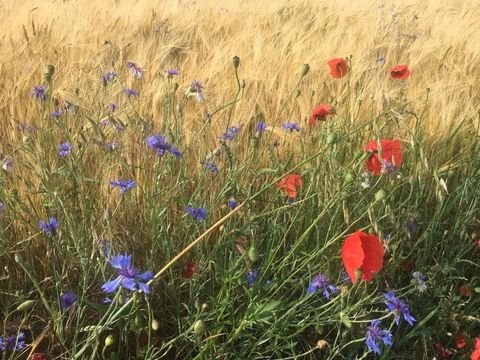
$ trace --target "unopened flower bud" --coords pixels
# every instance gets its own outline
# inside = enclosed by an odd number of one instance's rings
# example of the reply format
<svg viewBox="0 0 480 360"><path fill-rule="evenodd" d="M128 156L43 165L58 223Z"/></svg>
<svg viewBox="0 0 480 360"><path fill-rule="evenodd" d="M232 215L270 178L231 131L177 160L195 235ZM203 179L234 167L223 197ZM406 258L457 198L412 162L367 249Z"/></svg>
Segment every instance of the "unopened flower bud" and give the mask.
<svg viewBox="0 0 480 360"><path fill-rule="evenodd" d="M238 56L234 56L233 59L233 65L237 70L238 66L239 68L240 60Z"/></svg>
<svg viewBox="0 0 480 360"><path fill-rule="evenodd" d="M194 331L195 335L199 337L202 336L205 332L205 325L203 321L202 320L198 320L194 325Z"/></svg>
<svg viewBox="0 0 480 360"><path fill-rule="evenodd" d="M375 200L379 202L380 201L381 201L385 198L385 194L384 190L379 190L375 195Z"/></svg>
<svg viewBox="0 0 480 360"><path fill-rule="evenodd" d="M115 340L113 335L108 335L105 339L104 345L106 346L104 347L108 347L114 344Z"/></svg>
<svg viewBox="0 0 480 360"><path fill-rule="evenodd" d="M254 262L258 260L258 254L257 249L253 246L251 246L248 252L248 256L251 261Z"/></svg>
<svg viewBox="0 0 480 360"><path fill-rule="evenodd" d="M25 301L17 307L17 311L27 312L28 311L32 309L36 302L35 300L28 300L26 301Z"/></svg>
<svg viewBox="0 0 480 360"><path fill-rule="evenodd" d="M301 94L301 90L299 89L298 89L295 91L294 98L298 98Z"/></svg>
<svg viewBox="0 0 480 360"><path fill-rule="evenodd" d="M327 145L333 145L336 141L336 135L334 133L330 133L329 135L328 133L327 140Z"/></svg>
<svg viewBox="0 0 480 360"><path fill-rule="evenodd" d="M159 329L160 325L161 324L157 321L159 320L153 319L151 323L151 326L152 330L157 331Z"/></svg>
<svg viewBox="0 0 480 360"><path fill-rule="evenodd" d="M301 69L300 73L301 77L302 77L306 76L310 69L310 68L309 64L304 64Z"/></svg>

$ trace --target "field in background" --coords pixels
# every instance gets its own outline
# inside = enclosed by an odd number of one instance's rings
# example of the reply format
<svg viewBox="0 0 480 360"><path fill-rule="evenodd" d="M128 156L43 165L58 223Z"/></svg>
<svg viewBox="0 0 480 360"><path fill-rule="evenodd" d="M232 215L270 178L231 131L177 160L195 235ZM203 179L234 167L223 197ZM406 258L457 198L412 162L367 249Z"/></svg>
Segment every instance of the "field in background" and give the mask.
<svg viewBox="0 0 480 360"><path fill-rule="evenodd" d="M420 360L440 356L439 341L459 359L472 351L474 338L480 334L479 303L479 188L480 34L477 30L480 10L476 0L354 1L150 1L26 1L3 0L0 4L0 189L2 231L0 237L0 336L24 330L28 347L20 357L36 352L65 359L92 353L112 359L122 353L137 358L256 359L370 358L365 349L365 328L376 315L394 330L394 348L383 347L385 358L411 359L412 350ZM101 285L114 276L104 253L133 253L136 266L156 272L206 230L206 239L158 276L147 303L139 294L123 312L120 301L104 306ZM344 283L339 253L344 237L360 228L378 235L386 248L385 267L375 281L352 286ZM384 138L401 140L405 163L395 176L364 178L365 143ZM408 301L417 324L397 327L385 312L382 292L394 289ZM331 301L304 295L311 279L317 273L325 273L342 291ZM303 177L303 185L293 206L272 182L291 170ZM184 153L180 160L169 154L159 158L145 144L147 136L160 132ZM313 106L323 103L333 104L336 114L312 128L307 124ZM326 62L335 57L349 58L349 76L333 80ZM39 220L57 216L61 228L50 237L38 229ZM389 77L390 67L407 63L413 74L402 82ZM135 180L138 186L121 195L109 184L114 179ZM419 294L411 277L415 269L428 277L428 292ZM229 199L245 204L219 228L207 230L229 212ZM184 210L190 205L208 209L207 221L195 222ZM194 80L202 82L205 102L184 95ZM65 292L74 292L79 299L75 308L63 312L60 298ZM32 98L33 86L47 84L49 98L43 102ZM137 62L145 71L141 79L132 78L126 62ZM118 71L118 79L105 87L101 77L107 71ZM70 156L60 157L58 145L68 140L73 145ZM288 121L299 123L301 132L287 133L281 126ZM241 127L232 142L223 135L230 126ZM35 306L20 314L16 306L34 298ZM216 174L203 165L209 158L219 167ZM256 134L256 126L264 120L268 127L263 135ZM459 349L454 338L462 334L468 345ZM139 97L126 97L124 88L136 89ZM52 120L51 111L66 110L58 121ZM178 69L179 75L167 79L166 69ZM237 74L231 60L234 55L241 59ZM305 78L299 75L305 63L311 67ZM107 107L113 102L119 107L114 113ZM105 346L108 334L115 342ZM205 329L194 328L200 319ZM4 160L14 161L11 169Z"/></svg>

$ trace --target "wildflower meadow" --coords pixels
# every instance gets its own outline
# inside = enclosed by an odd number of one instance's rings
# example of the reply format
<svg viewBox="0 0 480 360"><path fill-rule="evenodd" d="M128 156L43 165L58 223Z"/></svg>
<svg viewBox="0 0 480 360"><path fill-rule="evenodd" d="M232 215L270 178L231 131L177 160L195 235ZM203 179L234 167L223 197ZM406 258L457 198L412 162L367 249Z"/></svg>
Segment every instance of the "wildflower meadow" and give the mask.
<svg viewBox="0 0 480 360"><path fill-rule="evenodd" d="M221 1L100 1L7 0L0 4L2 31L0 70L0 165L0 359L58 359L480 359L480 299L480 36L477 30L480 8L475 0L401 1Z"/></svg>

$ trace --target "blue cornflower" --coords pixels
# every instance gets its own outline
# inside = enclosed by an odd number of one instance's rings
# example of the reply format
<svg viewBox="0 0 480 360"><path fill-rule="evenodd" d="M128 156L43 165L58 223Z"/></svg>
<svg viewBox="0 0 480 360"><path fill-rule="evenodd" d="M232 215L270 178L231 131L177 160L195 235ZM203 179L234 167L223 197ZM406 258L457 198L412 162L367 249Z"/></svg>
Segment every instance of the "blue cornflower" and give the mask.
<svg viewBox="0 0 480 360"><path fill-rule="evenodd" d="M167 142L165 137L159 134L155 134L148 137L147 136L146 142L148 147L152 149L156 152L158 156L163 156L166 150L176 157L179 158L183 155L182 154L180 150L176 148L172 145Z"/></svg>
<svg viewBox="0 0 480 360"><path fill-rule="evenodd" d="M13 168L13 161L9 158L5 158L2 162L2 169L8 172L9 170L10 172Z"/></svg>
<svg viewBox="0 0 480 360"><path fill-rule="evenodd" d="M260 134L264 132L267 128L267 124L263 121L262 121L258 123L257 123L256 127L256 131Z"/></svg>
<svg viewBox="0 0 480 360"><path fill-rule="evenodd" d="M25 346L25 336L23 332L19 332L18 335L13 335L5 337L1 336L0 339L0 351L3 351L2 352L7 350L12 351L18 351L24 348Z"/></svg>
<svg viewBox="0 0 480 360"><path fill-rule="evenodd" d="M119 187L120 189L120 193L123 194L128 190L133 188L136 187L136 182L133 180L122 180L118 179L116 180L110 181L111 186L115 188L115 187Z"/></svg>
<svg viewBox="0 0 480 360"><path fill-rule="evenodd" d="M383 160L381 166L381 171L386 174L392 174L397 171L397 168L393 163L386 160Z"/></svg>
<svg viewBox="0 0 480 360"><path fill-rule="evenodd" d="M133 267L131 255L124 254L115 256L110 259L109 262L112 267L118 270L118 276L113 280L109 281L102 285L102 290L106 293L111 293L116 291L119 286L125 289L133 291L140 290L147 294L150 292L150 287L146 283L155 277L150 270L140 274L139 270Z"/></svg>
<svg viewBox="0 0 480 360"><path fill-rule="evenodd" d="M206 100L205 99L202 91L203 87L199 80L194 80L190 86L185 94L187 96L192 95L190 94L194 93L198 102L203 102Z"/></svg>
<svg viewBox="0 0 480 360"><path fill-rule="evenodd" d="M134 97L135 97L139 96L139 92L133 89L125 88L123 90L125 94L129 97L133 96Z"/></svg>
<svg viewBox="0 0 480 360"><path fill-rule="evenodd" d="M61 306L63 311L67 311L69 309L77 303L77 298L76 294L72 292L68 292L64 293L62 291L62 293L60 296L60 300Z"/></svg>
<svg viewBox="0 0 480 360"><path fill-rule="evenodd" d="M296 123L291 122L287 122L282 125L282 126L286 131L290 131L291 132L295 131L299 132L301 130L300 126Z"/></svg>
<svg viewBox="0 0 480 360"><path fill-rule="evenodd" d="M407 323L412 326L415 321L416 321L411 314L407 303L402 300L397 298L392 291L383 294L386 300L385 303L387 307L390 312L394 312L396 317L395 321L396 325L399 325L401 315Z"/></svg>
<svg viewBox="0 0 480 360"><path fill-rule="evenodd" d="M236 208L237 206L237 201L232 197L231 197L228 202L228 205L232 210Z"/></svg>
<svg viewBox="0 0 480 360"><path fill-rule="evenodd" d="M201 164L207 169L214 173L218 173L218 168L213 162L207 161L201 161Z"/></svg>
<svg viewBox="0 0 480 360"><path fill-rule="evenodd" d="M200 93L202 92L203 87L200 81L196 80L194 80L191 85L191 89L195 92Z"/></svg>
<svg viewBox="0 0 480 360"><path fill-rule="evenodd" d="M327 277L322 274L318 274L318 275L314 277L309 286L307 290L307 294L311 294L315 292L317 289L321 289L323 294L327 300L330 299L331 295L338 292L338 288L334 285L331 284Z"/></svg>
<svg viewBox="0 0 480 360"><path fill-rule="evenodd" d="M38 86L33 86L32 98L43 101L46 100L47 96L46 91L46 85L42 85Z"/></svg>
<svg viewBox="0 0 480 360"><path fill-rule="evenodd" d="M107 84L112 83L118 76L116 72L114 71L107 71L109 72L105 72L102 76L102 81L104 86L107 86Z"/></svg>
<svg viewBox="0 0 480 360"><path fill-rule="evenodd" d="M111 101L108 105L108 107L111 112L115 112L118 108L118 105L116 103L112 102Z"/></svg>
<svg viewBox="0 0 480 360"><path fill-rule="evenodd" d="M47 221L43 220L39 220L39 228L43 231L45 235L49 237L53 235L58 230L59 226L59 222L56 218L52 217L49 217Z"/></svg>
<svg viewBox="0 0 480 360"><path fill-rule="evenodd" d="M206 209L201 207L197 208L194 208L190 206L188 206L186 210L186 212L192 216L192 217L198 221L205 221L207 216L207 211Z"/></svg>
<svg viewBox="0 0 480 360"><path fill-rule="evenodd" d="M142 75L143 75L144 69L142 68L137 64L133 62L129 61L128 60L127 65L129 68L132 76L137 79L141 79Z"/></svg>
<svg viewBox="0 0 480 360"><path fill-rule="evenodd" d="M52 114L50 114L53 119L58 120L64 113L64 111L60 109L61 110L54 111L50 113Z"/></svg>
<svg viewBox="0 0 480 360"><path fill-rule="evenodd" d="M175 69L167 69L166 72L167 77L169 78L173 78L173 76L177 76L179 75L179 71Z"/></svg>
<svg viewBox="0 0 480 360"><path fill-rule="evenodd" d="M117 142L117 141L113 141L111 142L105 143L104 148L105 146L105 149L112 152L118 150L119 146L120 148L120 143Z"/></svg>
<svg viewBox="0 0 480 360"><path fill-rule="evenodd" d="M227 128L226 132L222 136L224 140L227 140L232 141L236 135L240 132L240 126L234 126Z"/></svg>
<svg viewBox="0 0 480 360"><path fill-rule="evenodd" d="M72 147L70 143L70 142L67 141L59 145L59 154L61 157L65 157L69 155L71 151Z"/></svg>
<svg viewBox="0 0 480 360"><path fill-rule="evenodd" d="M385 345L389 346L393 345L393 336L390 330L380 328L380 320L376 319L377 320L373 320L367 330L366 344L370 351L372 351L377 354L381 354L381 350L378 342L381 341Z"/></svg>
<svg viewBox="0 0 480 360"><path fill-rule="evenodd" d="M426 283L426 278L424 274L420 272L416 271L412 273L413 278L412 281L419 292L421 293L425 292L427 288Z"/></svg>
<svg viewBox="0 0 480 360"><path fill-rule="evenodd" d="M258 271L255 269L253 269L249 271L247 275L247 280L249 287L252 287L254 284L256 278L258 274Z"/></svg>

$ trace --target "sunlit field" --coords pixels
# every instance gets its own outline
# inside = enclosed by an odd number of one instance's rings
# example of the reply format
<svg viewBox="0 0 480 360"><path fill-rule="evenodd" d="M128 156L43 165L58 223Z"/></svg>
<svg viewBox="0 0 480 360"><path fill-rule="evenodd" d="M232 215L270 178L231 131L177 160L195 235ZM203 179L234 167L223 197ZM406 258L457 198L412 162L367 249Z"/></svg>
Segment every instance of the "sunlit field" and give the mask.
<svg viewBox="0 0 480 360"><path fill-rule="evenodd" d="M3 0L0 4L0 326L0 359L10 359L461 359L480 360L480 71L480 6L476 0L394 1L368 0L252 1Z"/></svg>

